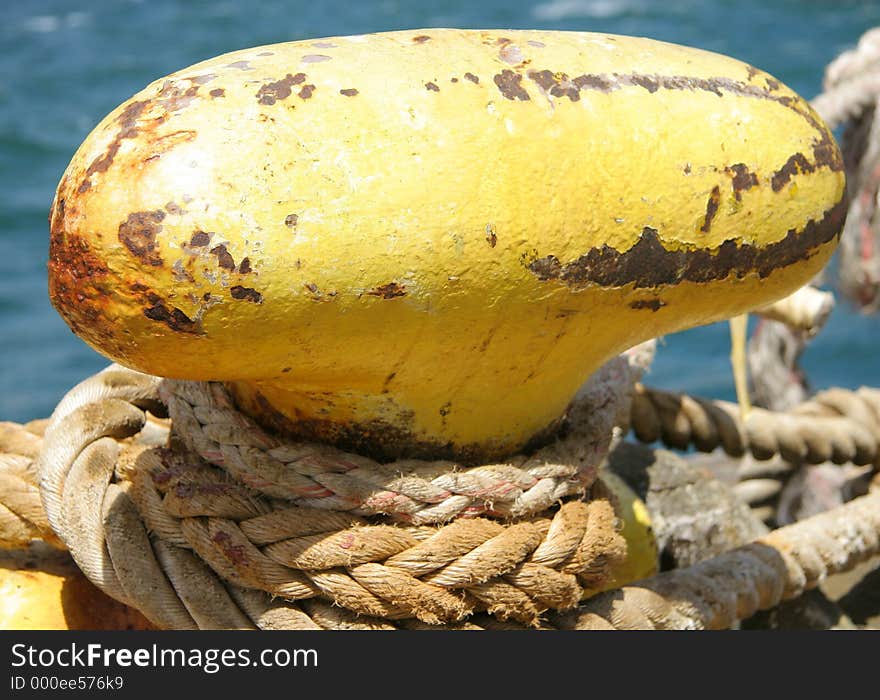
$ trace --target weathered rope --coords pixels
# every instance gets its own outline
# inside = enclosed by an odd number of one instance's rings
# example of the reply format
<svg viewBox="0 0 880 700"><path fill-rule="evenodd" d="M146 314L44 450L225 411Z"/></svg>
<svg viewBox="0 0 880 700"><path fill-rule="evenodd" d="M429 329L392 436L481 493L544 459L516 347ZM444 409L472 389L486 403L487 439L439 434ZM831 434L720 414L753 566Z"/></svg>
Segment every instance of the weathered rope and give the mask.
<svg viewBox="0 0 880 700"><path fill-rule="evenodd" d="M864 387L854 391L836 388L821 392L788 412L776 413L758 408L753 409L743 425L737 405L729 402L702 399L683 394L652 389L638 385L632 397L631 429L639 440L650 443L661 439L668 446L685 449L691 445L707 453L720 446L730 456L741 456L747 450L759 460L766 460L778 454L789 464L817 464L828 461L840 464L851 462L857 465L877 464L880 457L880 390Z"/></svg>
<svg viewBox="0 0 880 700"><path fill-rule="evenodd" d="M880 33L880 29L871 29L860 38L857 48L841 53L826 69L823 93L812 100L812 106L832 129L859 116L866 110L872 107L880 96Z"/></svg>
<svg viewBox="0 0 880 700"><path fill-rule="evenodd" d="M168 448L168 424L148 416L138 405L162 415L156 380L112 367L72 392L54 414L40 455L47 512L59 505L53 517L79 566L104 590L143 611L157 626L174 628L377 629L444 627L456 629L642 627L679 628L721 628L817 584L824 576L846 569L880 549L880 504L876 493L704 562L578 603L586 590L607 584L608 570L624 553L613 510L597 481L590 501L571 500L550 511L505 525L485 517L461 518L446 526L378 523L351 512L303 506L262 494L180 445L177 427ZM841 415L858 413L846 392L819 401L823 418L834 405ZM34 439L22 438L34 453ZM57 483L60 491L46 494Z"/></svg>
<svg viewBox="0 0 880 700"><path fill-rule="evenodd" d="M63 546L50 527L41 503L35 464L42 446L42 432L46 421L35 421L25 425L0 421L0 548L25 548L32 540L41 539L57 547Z"/></svg>
<svg viewBox="0 0 880 700"><path fill-rule="evenodd" d="M839 281L841 289L864 312L876 312L880 306L880 218L877 214L878 192L880 188L880 121L876 118L880 95L880 27L866 32L860 39L856 48L841 54L826 68L823 94L813 100L812 105L832 129L843 125L842 150L845 163L849 206L839 252Z"/></svg>
<svg viewBox="0 0 880 700"><path fill-rule="evenodd" d="M572 612L554 616L551 621L558 627L570 629L725 629L761 610L773 607L782 601L791 599L816 586L830 575L845 571L880 552L880 490L834 509L775 531L749 544L688 567L663 573L634 585L599 594Z"/></svg>
<svg viewBox="0 0 880 700"><path fill-rule="evenodd" d="M324 447L282 444L261 431L234 410L221 386L167 381L161 390L153 379L113 367L76 388L55 412L40 453L43 500L50 521L85 574L108 594L137 608L158 626L175 628L246 627L256 624L234 590L250 589L288 600L323 599L355 614L387 620L413 619L432 624L460 621L479 610L526 625L537 625L544 610L570 608L578 603L586 590L607 584L610 568L626 554L614 510L606 498L567 501L552 514L543 506L526 506L526 516L506 524L485 518L465 517L444 526L373 524L351 511L385 512L412 520L412 509L397 507L402 498L452 484L470 503L464 514L508 514L516 509L526 473L529 487L549 478L555 502L568 493L583 494L596 475L589 457L601 459L607 449L587 440L578 448L576 435L591 435L590 421L573 422L568 436L538 458L507 466L454 471L454 465L410 462L394 464L397 472L408 466L426 483L380 472L383 466ZM155 446L166 442L167 428L149 425L143 406L161 414L159 395L168 396L173 422L172 449ZM559 481L559 465L545 460L552 449L579 459ZM355 472L365 483L357 490L344 491L345 481L326 478ZM605 415L618 416L607 384L592 396L606 396ZM220 469L184 447L181 442L189 442ZM372 500L370 490L384 494L394 487L394 496ZM472 483L461 477L476 473Z"/></svg>
<svg viewBox="0 0 880 700"><path fill-rule="evenodd" d="M834 295L829 292L823 291L809 285L805 285L788 296L769 305L756 310L755 313L765 318L782 323L794 330L804 331L808 337L816 335L827 321L834 306Z"/></svg>
<svg viewBox="0 0 880 700"><path fill-rule="evenodd" d="M594 480L597 461L588 459L593 452L581 441L563 440L540 450L532 457L519 456L507 462L466 469L447 461L401 460L385 464L322 444L285 442L266 433L236 409L227 391L220 384L175 381L162 383L162 397L167 403L176 433L187 447L210 463L221 467L242 483L260 493L314 508L347 511L361 515L386 515L415 524L445 522L459 516L486 514L498 517L522 517L546 510L561 498L581 492Z"/></svg>

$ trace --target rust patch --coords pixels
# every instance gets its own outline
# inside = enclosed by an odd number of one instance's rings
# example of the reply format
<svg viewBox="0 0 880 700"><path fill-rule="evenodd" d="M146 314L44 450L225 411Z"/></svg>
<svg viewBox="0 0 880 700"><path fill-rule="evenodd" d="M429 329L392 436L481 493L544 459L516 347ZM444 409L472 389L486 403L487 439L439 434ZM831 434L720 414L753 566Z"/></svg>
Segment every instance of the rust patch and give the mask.
<svg viewBox="0 0 880 700"><path fill-rule="evenodd" d="M660 82L658 78L653 76L647 75L633 74L626 77L626 80L629 84L644 88L650 93L656 92L660 87Z"/></svg>
<svg viewBox="0 0 880 700"><path fill-rule="evenodd" d="M225 244L221 244L211 249L209 252L217 257L218 260L218 264L221 268L233 271L235 270L235 263L232 255L228 251Z"/></svg>
<svg viewBox="0 0 880 700"><path fill-rule="evenodd" d="M425 88L430 91L432 91L439 92L440 90L439 86L432 82L426 82L425 84Z"/></svg>
<svg viewBox="0 0 880 700"><path fill-rule="evenodd" d="M507 68L500 73L494 76L494 81L500 92L506 99L513 100L526 101L530 100L529 95L521 84L523 76Z"/></svg>
<svg viewBox="0 0 880 700"><path fill-rule="evenodd" d="M558 82L553 72L545 69L546 70L534 71L528 71L528 77L540 87L543 91L549 91Z"/></svg>
<svg viewBox="0 0 880 700"><path fill-rule="evenodd" d="M298 221L298 214L290 214L285 217L285 225L289 228L296 228Z"/></svg>
<svg viewBox="0 0 880 700"><path fill-rule="evenodd" d="M700 232L707 233L710 231L712 222L717 213L720 203L721 196L719 186L714 186L707 201L706 210L703 223L700 228Z"/></svg>
<svg viewBox="0 0 880 700"><path fill-rule="evenodd" d="M252 269L249 257L244 257L239 265L238 273L243 274L248 274L252 272Z"/></svg>
<svg viewBox="0 0 880 700"><path fill-rule="evenodd" d="M383 299L391 299L406 296L406 291L405 286L397 283L398 282L389 282L366 292L366 295L380 297Z"/></svg>
<svg viewBox="0 0 880 700"><path fill-rule="evenodd" d="M153 293L150 297L153 306L148 307L143 310L143 315L149 319L163 323L176 332L191 334L198 334L200 331L198 323L188 317L183 311L176 307L168 308L162 300Z"/></svg>
<svg viewBox="0 0 880 700"><path fill-rule="evenodd" d="M178 111L188 106L196 97L200 86L191 82L186 88L176 84L172 81L166 80L163 84L157 95L156 102L169 112L173 112Z"/></svg>
<svg viewBox="0 0 880 700"><path fill-rule="evenodd" d="M635 245L623 253L607 245L592 249L573 261L562 263L553 255L522 259L525 266L540 280L557 280L574 289L580 289L593 285L605 287L620 287L631 284L636 288L648 288L688 281L702 283L724 279L731 275L741 278L753 273L764 279L776 270L810 258L817 248L838 236L846 211L845 201L841 200L818 221L811 219L800 232L792 228L783 239L762 248L747 244L738 245L730 238L716 249L668 250L664 248L655 229L646 226Z"/></svg>
<svg viewBox="0 0 880 700"><path fill-rule="evenodd" d="M491 224L487 224L485 230L485 238L491 249L492 248L496 247L497 241L497 233L495 227Z"/></svg>
<svg viewBox="0 0 880 700"><path fill-rule="evenodd" d="M135 256L139 258L145 263L152 266L161 266L163 261L156 250L156 238L162 229L161 223L167 215L161 209L152 211L136 212L130 214L126 220L119 225L118 232L118 240Z"/></svg>
<svg viewBox="0 0 880 700"><path fill-rule="evenodd" d="M192 234L189 244L192 247L202 247L208 245L210 241L212 234L199 230Z"/></svg>
<svg viewBox="0 0 880 700"><path fill-rule="evenodd" d="M255 420L268 429L299 440L329 444L344 450L367 456L381 462L402 458L427 459L432 460L445 459L454 460L463 465L485 464L505 457L509 450L500 450L498 446L482 444L454 445L450 442L430 441L415 433L411 427L413 419L411 412L399 408L389 401L389 411L397 415L394 423L379 419L357 423L350 422L338 423L331 420L303 417L295 420L284 415L271 405L260 393L255 396ZM562 420L556 420L540 431L529 441L524 450L528 453L548 443L559 434ZM236 400L240 406L247 405L236 396ZM231 384L230 389L236 394L236 386Z"/></svg>
<svg viewBox="0 0 880 700"><path fill-rule="evenodd" d="M771 186L774 192L780 191L791 179L795 174L808 174L814 172L817 166L812 163L800 152L798 152L788 158L787 162L771 177Z"/></svg>
<svg viewBox="0 0 880 700"><path fill-rule="evenodd" d="M290 96L293 86L303 83L306 78L305 73L298 73L294 75L288 73L285 77L280 80L262 85L259 89L256 94L259 103L265 105L271 105Z"/></svg>
<svg viewBox="0 0 880 700"><path fill-rule="evenodd" d="M63 228L64 200L60 199L51 214L51 231L48 266L48 280L49 294L52 304L75 333L87 338L95 338L110 332L102 329L105 324L99 324L102 303L109 293L105 280L109 271L103 259L92 251L84 238L71 234L65 234ZM81 327L80 322L86 325Z"/></svg>
<svg viewBox="0 0 880 700"><path fill-rule="evenodd" d="M756 174L749 171L748 167L742 163L737 163L724 170L732 176L732 184L734 196L737 201L741 201L743 192L759 185L758 178Z"/></svg>
<svg viewBox="0 0 880 700"><path fill-rule="evenodd" d="M452 77L450 80L451 83L458 83L459 81L460 80L456 77Z"/></svg>
<svg viewBox="0 0 880 700"><path fill-rule="evenodd" d="M79 186L78 191L81 194L91 188L91 177L96 173L102 173L108 170L119 150L122 141L137 136L138 130L136 124L138 119L149 104L146 99L130 103L120 114L116 119L119 126L119 131L102 155L95 158L86 170L86 176Z"/></svg>
<svg viewBox="0 0 880 700"><path fill-rule="evenodd" d="M315 90L316 90L316 86L312 84L305 84L301 89L298 94L299 97L304 100L311 98Z"/></svg>
<svg viewBox="0 0 880 700"><path fill-rule="evenodd" d="M350 97L358 95L358 90L354 88L346 88L339 91L342 95Z"/></svg>
<svg viewBox="0 0 880 700"><path fill-rule="evenodd" d="M575 77L572 81L575 86L582 90L590 90L602 92L609 92L616 87L612 79L602 75L591 75L585 74Z"/></svg>
<svg viewBox="0 0 880 700"><path fill-rule="evenodd" d="M412 38L413 43L420 44L424 43L430 40L431 38L430 36L426 35L420 35Z"/></svg>
<svg viewBox="0 0 880 700"><path fill-rule="evenodd" d="M263 298L262 294L253 288L246 287L239 285L237 285L230 288L230 293L233 298L237 300L242 300L258 304L262 303Z"/></svg>
<svg viewBox="0 0 880 700"><path fill-rule="evenodd" d="M667 305L667 303L659 299L655 298L656 299L644 300L637 300L630 303L630 308L637 309L648 309L654 312Z"/></svg>
<svg viewBox="0 0 880 700"><path fill-rule="evenodd" d="M225 88L215 88L210 91L209 95L213 98L225 97Z"/></svg>
<svg viewBox="0 0 880 700"><path fill-rule="evenodd" d="M466 72L463 77L468 80L475 84L479 84L480 81L478 77L472 73L468 72Z"/></svg>
<svg viewBox="0 0 880 700"><path fill-rule="evenodd" d="M541 91L546 94L548 93L555 97L567 97L573 102L579 101L580 97L580 87L570 80L568 75L564 73L554 73L548 70L542 70L540 71L529 71L528 76L532 81L536 83Z"/></svg>

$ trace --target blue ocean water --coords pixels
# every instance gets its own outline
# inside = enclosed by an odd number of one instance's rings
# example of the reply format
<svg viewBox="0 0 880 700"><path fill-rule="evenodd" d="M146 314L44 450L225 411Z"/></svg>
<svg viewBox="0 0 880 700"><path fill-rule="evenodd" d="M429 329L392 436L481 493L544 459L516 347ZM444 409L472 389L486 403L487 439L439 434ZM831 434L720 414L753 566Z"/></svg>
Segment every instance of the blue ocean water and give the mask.
<svg viewBox="0 0 880 700"><path fill-rule="evenodd" d="M729 54L767 70L808 98L819 93L824 66L841 51L854 45L863 31L880 24L880 2L850 0L480 0L438 0L434 2L405 2L401 0L360 0L325 2L318 0L29 0L0 2L0 419L21 421L46 416L69 387L108 363L73 335L49 304L46 291L47 214L58 180L79 143L105 114L154 79L193 63L235 49L296 39L420 27L531 28L597 31L646 36ZM880 336L880 317L861 317L841 303L827 326L805 355L804 364L815 387L880 385L880 367L876 360L876 343ZM727 359L729 348L727 324L718 324L667 337L652 372L651 384L721 397L734 395Z"/></svg>

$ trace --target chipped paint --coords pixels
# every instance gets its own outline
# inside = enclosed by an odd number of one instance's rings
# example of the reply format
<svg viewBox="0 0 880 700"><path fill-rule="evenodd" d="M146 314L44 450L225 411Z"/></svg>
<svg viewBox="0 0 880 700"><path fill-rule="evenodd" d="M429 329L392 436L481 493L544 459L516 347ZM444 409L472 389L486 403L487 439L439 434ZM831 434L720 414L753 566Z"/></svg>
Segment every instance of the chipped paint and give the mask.
<svg viewBox="0 0 880 700"><path fill-rule="evenodd" d="M128 250L131 254L139 258L148 265L155 266L162 266L162 260L157 249L157 237L163 228L161 224L166 215L164 211L159 209L152 211L136 212L129 214L125 221L119 224L118 231L118 239Z"/></svg>
<svg viewBox="0 0 880 700"><path fill-rule="evenodd" d="M529 94L522 86L522 82L523 76L509 69L505 69L494 76L493 80L501 93L506 99L511 100L527 101L530 100Z"/></svg>
<svg viewBox="0 0 880 700"><path fill-rule="evenodd" d="M847 205L841 200L818 220L810 220L801 231L791 229L781 241L760 247L730 239L721 244L717 250L670 250L663 245L657 230L646 226L636 244L623 253L607 245L592 249L572 262L562 263L553 254L526 261L527 268L541 281L558 280L575 289L581 289L591 285L607 287L623 287L631 284L636 289L676 285L686 281L704 284L733 277L740 279L752 274L763 280L775 271L798 263L811 257L825 244L838 239Z"/></svg>
<svg viewBox="0 0 880 700"><path fill-rule="evenodd" d="M290 96L293 86L303 83L306 78L305 73L288 74L280 80L264 84L259 89L256 94L259 103L263 105L271 105Z"/></svg>
<svg viewBox="0 0 880 700"><path fill-rule="evenodd" d="M390 282L379 286L366 292L366 295L371 296L379 297L383 299L392 299L405 296L407 294L405 286L396 282Z"/></svg>
<svg viewBox="0 0 880 700"><path fill-rule="evenodd" d="M293 42L218 57L154 82L103 120L73 158L52 207L49 271L52 300L70 326L94 347L128 366L161 375L187 373L192 379L229 379L245 409L298 434L375 448L376 453L491 459L550 436L585 375L611 354L648 337L740 313L791 291L815 273L835 248L843 190L842 159L830 133L802 99L769 76L732 59L641 39L569 32L431 30ZM325 56L307 69L303 56Z"/></svg>

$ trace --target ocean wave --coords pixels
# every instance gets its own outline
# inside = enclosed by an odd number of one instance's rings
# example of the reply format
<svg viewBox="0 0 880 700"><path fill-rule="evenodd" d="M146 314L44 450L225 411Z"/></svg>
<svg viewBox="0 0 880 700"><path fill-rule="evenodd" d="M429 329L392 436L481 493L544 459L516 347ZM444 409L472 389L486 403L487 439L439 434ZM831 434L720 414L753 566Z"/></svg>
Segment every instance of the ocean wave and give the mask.
<svg viewBox="0 0 880 700"><path fill-rule="evenodd" d="M563 19L579 17L596 18L611 18L620 16L633 10L644 9L644 3L631 0L550 0L550 2L541 3L533 7L531 13L536 19L547 21L558 21Z"/></svg>
<svg viewBox="0 0 880 700"><path fill-rule="evenodd" d="M25 31L36 33L51 33L63 29L75 29L86 25L90 19L89 13L78 11L73 11L62 16L56 15L38 15L29 17L24 20L22 26Z"/></svg>

